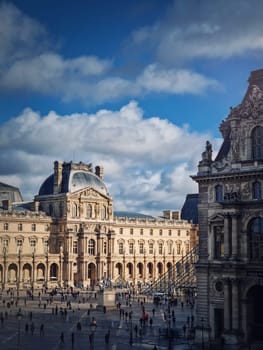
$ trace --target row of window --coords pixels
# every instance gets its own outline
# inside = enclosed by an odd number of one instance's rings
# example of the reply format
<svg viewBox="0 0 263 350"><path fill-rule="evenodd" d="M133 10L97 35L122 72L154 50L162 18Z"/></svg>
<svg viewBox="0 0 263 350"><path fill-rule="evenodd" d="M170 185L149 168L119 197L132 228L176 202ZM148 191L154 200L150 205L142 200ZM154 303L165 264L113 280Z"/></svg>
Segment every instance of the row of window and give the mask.
<svg viewBox="0 0 263 350"><path fill-rule="evenodd" d="M177 242L176 247L176 251L177 252L173 251L173 246L172 242L168 242L168 246L167 244L168 249L167 253L170 254L176 253L177 255L183 253L182 248L182 244ZM95 255L95 240L91 239L88 242L88 254L91 255ZM122 255L123 254L125 254L125 250L124 243L120 242L118 246L118 253ZM136 252L135 248L135 244L131 242L128 246L129 252L129 254L135 254ZM139 243L139 254L146 254L146 250L145 245L144 243ZM155 252L154 247L154 243L150 242L148 246L148 253L150 254L154 254ZM164 244L159 242L158 247L158 254L164 254ZM73 252L74 254L78 254L78 242L74 240L73 245ZM185 243L185 254L189 253L190 247L189 243ZM107 244L108 243L104 242L103 249L103 253L107 255Z"/></svg>
<svg viewBox="0 0 263 350"><path fill-rule="evenodd" d="M23 244L23 240L21 239L17 239L16 241L16 245L19 251L21 251ZM4 248L8 248L9 244L9 240L7 239L3 239L2 241L2 245ZM36 242L37 244L36 240L32 239L31 241L30 239L30 245L32 248L36 247ZM46 240L44 241L44 245L45 251L46 251L48 247L48 240Z"/></svg>
<svg viewBox="0 0 263 350"><path fill-rule="evenodd" d="M99 213L96 212L96 211L91 204L87 204L86 209L86 218L90 219L94 217L97 217ZM103 220L108 218L107 207L104 205L103 204L100 208L100 218ZM79 216L79 209L78 204L74 203L72 205L72 217L74 217L74 218Z"/></svg>
<svg viewBox="0 0 263 350"><path fill-rule="evenodd" d="M8 231L9 229L9 223L3 223L3 229L4 231ZM18 231L23 231L23 225L22 223L18 223L17 228ZM36 225L37 224L33 223L31 225L31 231L35 232L36 230ZM49 226L48 224L44 226L44 230L47 231L49 230Z"/></svg>
<svg viewBox="0 0 263 350"><path fill-rule="evenodd" d="M145 233L145 229L141 228L140 231L140 235L144 235ZM159 236L162 236L164 232L164 230L163 229L159 229ZM168 231L168 235L171 236L172 236L173 231L170 228ZM152 235L154 234L154 229L149 229L149 234ZM123 228L120 228L119 230L119 234L123 234L124 231ZM134 228L130 228L130 234L133 235L134 233ZM178 237L181 236L181 230L177 230L177 235ZM186 231L186 236L189 236L189 231Z"/></svg>
<svg viewBox="0 0 263 350"><path fill-rule="evenodd" d="M182 254L182 244L177 242L176 247L176 251L177 252L173 251L173 244L169 242L168 242L167 246L168 250L167 253L170 254L176 253L177 254ZM145 245L144 243L139 243L139 254L147 254L146 250ZM129 254L134 254L136 253L135 248L135 244L133 243L129 243L128 248L129 250ZM150 242L148 246L148 252L149 254L153 254L156 252L154 248L154 243ZM164 244L162 243L158 243L158 254L164 254ZM125 252L124 243L120 242L119 245L119 254L125 254ZM187 242L187 244L185 244L185 254L189 254L190 246Z"/></svg>
<svg viewBox="0 0 263 350"><path fill-rule="evenodd" d="M220 202L226 199L230 199L235 200L233 199L238 199L238 194L235 192L231 192L233 193L223 195L223 186L218 184L218 185L215 186L215 198L216 202ZM258 200L262 199L262 192L261 187L261 183L262 182L256 181L252 183L252 199L257 200ZM226 195L231 196L226 198Z"/></svg>

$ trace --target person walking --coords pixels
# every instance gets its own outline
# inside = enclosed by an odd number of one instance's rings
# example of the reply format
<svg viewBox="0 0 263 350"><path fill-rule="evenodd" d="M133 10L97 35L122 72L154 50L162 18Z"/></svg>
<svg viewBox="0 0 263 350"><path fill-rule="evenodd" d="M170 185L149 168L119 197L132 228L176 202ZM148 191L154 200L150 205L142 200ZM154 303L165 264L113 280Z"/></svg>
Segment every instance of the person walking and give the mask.
<svg viewBox="0 0 263 350"><path fill-rule="evenodd" d="M33 322L32 322L30 327L31 331L31 335L33 335L34 334L35 326Z"/></svg>
<svg viewBox="0 0 263 350"><path fill-rule="evenodd" d="M25 333L28 334L29 326L27 322L25 325Z"/></svg>
<svg viewBox="0 0 263 350"><path fill-rule="evenodd" d="M40 336L44 336L44 325L43 322L40 326Z"/></svg>
<svg viewBox="0 0 263 350"><path fill-rule="evenodd" d="M73 331L71 334L71 348L74 349L75 337L75 335Z"/></svg>
<svg viewBox="0 0 263 350"><path fill-rule="evenodd" d="M60 337L60 345L64 345L64 334L65 333L61 332Z"/></svg>

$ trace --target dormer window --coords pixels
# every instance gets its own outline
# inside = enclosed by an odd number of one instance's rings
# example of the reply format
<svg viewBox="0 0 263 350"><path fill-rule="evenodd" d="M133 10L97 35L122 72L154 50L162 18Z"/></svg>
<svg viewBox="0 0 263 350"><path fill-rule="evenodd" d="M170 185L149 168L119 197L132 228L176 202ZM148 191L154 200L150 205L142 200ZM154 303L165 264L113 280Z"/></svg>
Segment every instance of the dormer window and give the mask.
<svg viewBox="0 0 263 350"><path fill-rule="evenodd" d="M258 126L254 128L252 132L252 156L253 160L256 160L263 159L263 127L259 126Z"/></svg>

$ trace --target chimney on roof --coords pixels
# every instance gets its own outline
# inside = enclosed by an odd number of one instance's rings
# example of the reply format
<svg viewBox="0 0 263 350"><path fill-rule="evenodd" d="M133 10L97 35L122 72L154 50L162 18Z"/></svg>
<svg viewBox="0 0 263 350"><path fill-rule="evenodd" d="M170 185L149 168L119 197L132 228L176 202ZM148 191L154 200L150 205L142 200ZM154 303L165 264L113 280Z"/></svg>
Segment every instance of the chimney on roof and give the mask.
<svg viewBox="0 0 263 350"><path fill-rule="evenodd" d="M95 169L95 174L103 180L104 174L104 170L102 166L96 166Z"/></svg>
<svg viewBox="0 0 263 350"><path fill-rule="evenodd" d="M2 201L3 209L6 210L11 211L12 206L11 205L11 201L9 200L4 200Z"/></svg>
<svg viewBox="0 0 263 350"><path fill-rule="evenodd" d="M55 161L54 164L54 175L53 192L55 194L57 194L61 192L62 178L62 163L58 161Z"/></svg>

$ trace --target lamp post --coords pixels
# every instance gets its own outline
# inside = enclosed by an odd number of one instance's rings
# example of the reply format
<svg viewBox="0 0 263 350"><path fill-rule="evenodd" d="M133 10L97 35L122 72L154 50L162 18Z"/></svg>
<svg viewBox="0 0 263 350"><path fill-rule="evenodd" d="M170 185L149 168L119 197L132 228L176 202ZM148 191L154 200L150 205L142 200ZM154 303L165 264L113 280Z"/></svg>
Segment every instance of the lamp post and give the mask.
<svg viewBox="0 0 263 350"><path fill-rule="evenodd" d="M132 314L130 310L130 337L129 342L132 347L133 341L133 333L132 318Z"/></svg>
<svg viewBox="0 0 263 350"><path fill-rule="evenodd" d="M172 344L172 337L170 323L170 313L168 316L168 350L172 350L173 349Z"/></svg>
<svg viewBox="0 0 263 350"><path fill-rule="evenodd" d="M21 341L20 337L21 333L20 335L21 324L22 314L20 308L17 314L18 326L18 334L17 349L19 350L20 348L20 339Z"/></svg>
<svg viewBox="0 0 263 350"><path fill-rule="evenodd" d="M201 318L201 331L202 345L202 350L204 350L204 320L205 319Z"/></svg>

